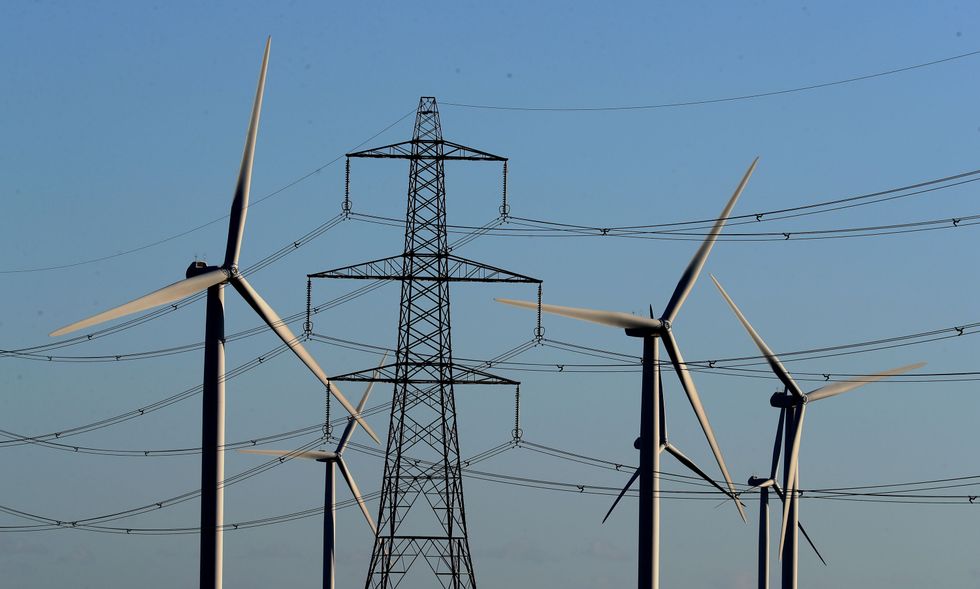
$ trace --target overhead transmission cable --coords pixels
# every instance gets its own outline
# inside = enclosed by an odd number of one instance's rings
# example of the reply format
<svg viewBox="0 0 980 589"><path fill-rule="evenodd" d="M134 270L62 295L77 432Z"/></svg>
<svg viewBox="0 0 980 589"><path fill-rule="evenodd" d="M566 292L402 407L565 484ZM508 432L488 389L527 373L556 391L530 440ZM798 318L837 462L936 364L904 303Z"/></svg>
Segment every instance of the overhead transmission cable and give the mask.
<svg viewBox="0 0 980 589"><path fill-rule="evenodd" d="M39 272L64 269L86 265L127 255L148 249L174 240L205 228L228 218L228 215L223 215L202 224L158 240L128 249L124 251L78 261L71 263L38 267L0 270L0 274L23 273ZM319 173L344 158L344 155L339 155L314 169L288 182L279 188L250 202L249 207L254 206L280 194ZM368 138L362 141L347 151L354 151L383 134L411 115L416 113L413 109Z"/></svg>
<svg viewBox="0 0 980 589"><path fill-rule="evenodd" d="M809 214L815 214L814 209L854 202L925 187L929 190L937 190L980 179L980 169L875 192L780 209L730 217L734 224L756 222L766 222L776 215L809 210ZM892 225L823 230L827 234L811 231L745 233L740 236L722 234L719 239L744 240L748 236L761 236L766 241L785 240L794 235L799 239L838 237L837 232L894 232L898 231L948 229L977 224L980 216L972 215ZM0 356L11 355L38 354L41 361L49 358L44 352L89 341L125 330L174 311L203 298L203 294L198 294L168 306L148 312L110 327L64 340L18 349L0 351ZM668 223L614 227L603 227L576 225L508 216L507 221L528 222L547 225L540 231L554 231L558 235L572 235L637 237L636 232L647 229L653 230L714 223L717 219L704 219ZM275 262L326 232L346 218L344 214L339 214L303 236L290 242L246 270L246 274L255 272ZM450 226L450 231L466 233L454 247L459 247L480 236L510 235L519 237L542 236L546 234L537 231L532 235L525 235L507 227L501 227L504 219L498 218L482 226ZM377 222L403 227L403 220L353 212L349 217L368 222ZM665 239L699 240L703 233L689 233L683 236L674 235L672 230L661 236ZM373 283L355 292L359 294L380 287ZM958 184L936 186L958 179ZM189 350L185 348L172 351L178 353ZM629 231L630 235L618 235L624 231Z"/></svg>
<svg viewBox="0 0 980 589"><path fill-rule="evenodd" d="M463 108L508 111L549 112L596 112L648 110L700 106L722 103L745 101L775 96L798 93L848 84L926 68L972 57L980 54L980 49L934 60L887 70L830 81L770 91L762 91L746 94L712 98L645 104L613 106L510 106L443 101L443 105Z"/></svg>
<svg viewBox="0 0 980 589"><path fill-rule="evenodd" d="M639 358L632 355L545 338L534 338L490 360L479 360L486 367L494 366L513 371L584 372L637 371ZM870 352L960 337L980 333L980 321L957 326L864 341L779 353L786 362L828 357L834 355ZM49 433L27 436L6 432L8 440L0 440L0 446L41 443L103 428L147 414L198 394L201 390L201 384L145 406L93 422ZM540 345L593 357L612 359L618 363L613 365L516 362L512 359ZM724 363L747 362L761 365L761 356L741 356L712 360L686 361L689 370L703 372L718 370L733 372L746 369L751 363L725 367ZM950 380L980 380L980 373L972 371L930 373L914 377L907 375L891 382L932 382ZM387 348L314 333L309 337L314 341L375 353L392 352ZM288 347L281 345L227 372L226 380L240 375L285 351ZM821 382L862 378L865 374L798 372L799 380ZM383 410L391 404L383 404L370 412ZM761 375L747 375L771 380L771 375ZM122 452L147 452L147 450L127 450ZM478 361L459 358L463 361ZM66 445L74 450L75 445Z"/></svg>
<svg viewBox="0 0 980 589"><path fill-rule="evenodd" d="M579 112L584 111L616 111L645 110L703 105L748 100L807 91L851 83L929 67L978 55L978 50L899 68L828 82L807 85L787 89L717 98L641 105L586 107L538 107L481 105L456 102L443 102L442 104L455 107L500 110L525 111ZM131 254L151 248L197 231L226 219L228 215L223 215L208 222L161 239L119 252L66 264L38 267L0 270L0 274L36 272L55 270L81 266ZM333 159L291 181L270 193L252 201L251 207L281 193L315 175L340 160L344 156L338 156ZM389 130L416 111L412 110L407 113L349 150L356 150Z"/></svg>
<svg viewBox="0 0 980 589"><path fill-rule="evenodd" d="M971 505L977 497L972 495L926 494L922 491L980 486L980 474L927 480L846 487L802 489L800 494L803 498L884 503L898 503L964 505L964 499ZM620 487L533 478L474 470L472 466L515 448L533 449L542 454L600 468L624 472L635 469L635 465L626 465L527 441L507 441L462 461L464 476L493 483L546 490L595 495L616 495ZM0 532L44 531L65 528L108 533L143 534L149 535L195 533L200 529L195 527L169 528L143 528L107 526L89 523L94 520L102 522L118 519L115 514L82 520L64 521L1 506L0 511L37 522L33 525L0 526ZM675 473L660 472L667 480L706 487L703 491L676 489L664 489L661 494L663 499L717 500L718 492L710 485L697 477ZM322 513L323 507L318 507L291 513L227 524L222 528L227 531L280 523L316 516ZM350 446L357 451L376 457L383 457L383 451L369 446L354 443ZM338 508L352 506L356 503L354 499L338 503ZM377 497L381 494L377 491L363 495L367 500ZM264 464L272 466L285 460L278 457ZM161 503L167 506L174 504L166 501L150 505L155 506ZM740 492L748 489L747 485L739 485ZM627 496L635 496L636 492L628 492ZM408 458L421 463L429 462Z"/></svg>
<svg viewBox="0 0 980 589"><path fill-rule="evenodd" d="M203 385L198 385L170 397L143 407L83 425L29 437L19 436L10 432L7 440L0 440L0 447L7 445L36 444L111 426L146 414L199 394L203 389ZM328 301L312 309L314 313L336 306L389 283L389 281L370 283L340 297ZM226 373L224 379L227 380L258 366L266 360L279 354L289 348L284 343L267 354L258 357ZM304 313L297 313L282 320L284 324L304 319ZM265 331L266 325L242 332L252 334ZM501 357L511 357L519 353L512 349L504 353ZM526 342L517 347L523 351L529 347L533 347L533 343ZM452 243L453 247L460 247L460 243L468 243L465 238ZM330 220L321 227L334 222ZM279 251L288 250L287 246ZM226 341L234 337L229 335ZM362 412L364 416L369 412ZM485 226L491 226L492 222ZM306 235L312 235L315 231Z"/></svg>

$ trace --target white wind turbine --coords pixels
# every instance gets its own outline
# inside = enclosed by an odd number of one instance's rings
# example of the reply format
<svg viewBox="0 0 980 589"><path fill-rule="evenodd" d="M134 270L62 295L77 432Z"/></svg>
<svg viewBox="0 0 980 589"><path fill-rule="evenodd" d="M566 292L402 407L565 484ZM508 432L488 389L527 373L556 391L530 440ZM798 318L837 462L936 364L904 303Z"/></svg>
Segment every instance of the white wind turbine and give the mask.
<svg viewBox="0 0 980 589"><path fill-rule="evenodd" d="M336 534L335 528L336 508L335 479L338 466L351 492L374 535L377 535L377 528L363 499L360 491L343 457L343 453L357 425L357 421L350 416L346 427L334 451L304 451L300 452L275 450L239 450L244 453L306 459L310 459L326 464L324 500L322 584L323 589L334 589L335 552ZM362 412L375 383L373 379L367 387L357 407L357 413ZM380 366L383 366L387 353L382 358ZM373 378L377 378L379 370L375 370Z"/></svg>
<svg viewBox="0 0 980 589"><path fill-rule="evenodd" d="M895 376L924 366L925 362L903 366L864 377L860 380L835 382L805 394L781 362L751 325L715 277L711 276L713 282L765 358L775 374L785 386L786 392L773 394L770 400L771 405L780 409L780 420L785 422L785 441L787 458L783 468L784 488L788 497L784 498L779 547L779 554L782 561L782 588L787 589L796 589L798 578L798 536L796 532L799 526L799 453L807 403L835 396L890 376ZM775 474L773 469L770 479L761 483L774 482ZM760 554L762 550L762 537L760 532ZM766 558L768 561L768 544L766 544Z"/></svg>
<svg viewBox="0 0 980 589"><path fill-rule="evenodd" d="M659 588L660 516L660 454L665 450L698 475L717 486L716 482L667 441L661 381L659 339L663 342L674 368L702 428L727 485L727 489L719 488L735 500L736 507L744 522L745 512L737 499L735 489L697 391L672 332L672 323L693 287L716 240L757 164L757 157L746 171L738 186L679 280L661 318L648 318L621 312L594 310L540 304L540 311L624 329L627 336L643 338L643 366L641 392L640 436L636 444L640 452L640 465L619 497L639 478L638 589L655 589ZM539 309L539 304L534 302L497 299L499 302L529 309Z"/></svg>
<svg viewBox="0 0 980 589"><path fill-rule="evenodd" d="M270 36L265 47L257 89L231 209L225 259L221 266L209 266L196 261L187 268L186 278L125 304L55 330L50 336L58 336L137 312L174 302L207 289L203 391L201 538L200 588L222 586L222 554L223 490L220 485L224 477L224 461L223 457L225 400L224 379L224 285L231 284L240 295L358 421L376 442L380 440L342 393L328 379L325 373L279 316L239 273L238 264L247 213L252 169L271 41Z"/></svg>
<svg viewBox="0 0 980 589"><path fill-rule="evenodd" d="M753 476L748 479L749 489L740 494L744 495L757 490L760 496L759 517L758 578L758 589L769 589L769 547L770 541L769 530L770 526L769 509L769 490L772 489L780 500L785 503L786 497L776 480L783 440L784 411L780 412L774 444L770 473L767 479ZM814 552L823 564L827 564L825 560L800 522L797 529L802 533Z"/></svg>

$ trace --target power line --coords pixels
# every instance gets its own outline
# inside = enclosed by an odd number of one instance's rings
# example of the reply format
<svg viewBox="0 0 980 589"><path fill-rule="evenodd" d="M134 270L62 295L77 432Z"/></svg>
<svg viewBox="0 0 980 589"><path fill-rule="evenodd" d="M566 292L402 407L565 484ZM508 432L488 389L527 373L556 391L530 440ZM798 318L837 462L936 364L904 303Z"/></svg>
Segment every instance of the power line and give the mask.
<svg viewBox="0 0 980 589"><path fill-rule="evenodd" d="M523 237L606 237L639 238L688 241L701 241L718 219L705 219L622 226L567 223L508 215L507 222L518 227L495 227L486 230L486 234L494 236ZM731 216L726 218L730 226L758 224L819 214L882 203L957 187L979 181L980 169L964 172L887 189L803 204L796 206ZM718 238L731 241L766 241L796 239L825 239L829 237L845 237L896 234L977 224L978 214L922 220L898 224L835 228L815 230L724 233ZM391 217L362 213L351 213L357 220L382 225L401 227L403 221ZM446 225L451 232L466 231L478 229L468 225Z"/></svg>
<svg viewBox="0 0 980 589"><path fill-rule="evenodd" d="M520 229L501 227L504 219L498 218L480 227L464 226L451 226L454 233L466 233L452 247L457 248L482 235L505 235L523 237L587 236L594 237L610 236L640 238L645 236L636 233L646 229L675 228L664 232L664 239L679 240L700 240L704 233L676 234L676 227L714 223L716 219L615 227L601 227L560 223L516 217L507 217L509 221L519 220L544 226L527 235ZM774 220L791 216L800 216L825 212L814 209L830 206L840 208L843 202L849 207L944 189L980 179L979 169L889 189L786 208L730 217L733 225ZM942 229L949 229L976 224L978 216L972 215L885 226L877 226L823 230L827 235L820 235L815 231L746 233L727 237L724 233L720 239L743 240L752 236L760 236L762 241L785 240L796 234L796 239L820 239L856 236L852 235L840 236L832 234L839 232L865 232L865 236ZM17 349L0 351L0 356L38 354L34 359L51 361L53 357L43 352L74 345L126 330L176 310L203 298L203 294L198 294L161 309L157 309L110 327L65 340ZM337 215L301 237L285 245L246 270L246 274L254 273L277 261L331 229L345 219L345 215ZM403 226L403 220L351 212L351 216L363 221ZM352 298L381 286L373 283L352 294ZM124 354L109 359L137 359ZM188 351L193 348L166 350L173 353ZM913 189L923 189L907 194L894 195ZM324 309L315 307L314 314ZM545 231L558 232L549 236ZM290 316L290 320L301 315Z"/></svg>
<svg viewBox="0 0 980 589"><path fill-rule="evenodd" d="M101 429L151 413L197 395L203 390L203 385L197 385L163 399L135 409L89 423L14 441L8 440L0 442L0 446L19 445L26 443L34 443L59 439ZM253 369L289 349L286 344L282 344L263 355L258 356L247 362L225 373L224 378L225 382Z"/></svg>
<svg viewBox="0 0 980 589"><path fill-rule="evenodd" d="M583 372L638 371L639 358L633 355L544 338L534 338L490 360L479 361L487 368L496 366L515 371ZM809 360L847 354L863 353L936 341L980 333L980 321L956 326L872 340L778 353L785 362ZM146 406L94 422L36 436L21 436L8 432L12 439L0 441L0 446L43 442L104 428L157 410L195 395L201 391L201 384ZM614 359L619 364L598 366L591 364L513 362L514 358L539 345L589 356ZM748 366L761 364L762 356L741 356L712 360L687 361L686 365L693 371L723 370L738 376L771 379L766 370L747 375ZM932 382L978 380L979 373L975 371L925 373L921 375L907 375L893 382ZM387 348L314 333L310 337L314 341L375 353L391 352ZM868 374L798 372L800 381L824 382L841 379L860 379ZM251 360L227 373L226 379L234 378L284 351L287 346L281 345L267 353ZM735 365L724 366L727 362ZM459 358L463 361L475 361Z"/></svg>
<svg viewBox="0 0 980 589"><path fill-rule="evenodd" d="M66 269L94 263L128 255L160 245L190 234L227 219L230 215L223 215L207 222L164 238L112 254L95 257L70 263L29 268L11 269L0 270L0 274L27 273ZM346 156L339 155L324 164L294 179L277 189L261 197L251 201L249 208L278 195L317 174ZM416 111L412 110L347 151L356 150L389 130Z"/></svg>
<svg viewBox="0 0 980 589"><path fill-rule="evenodd" d="M599 112L648 110L685 107L752 100L767 97L797 93L853 83L915 70L976 56L980 54L979 50L935 60L878 72L828 82L816 83L792 88L715 98L648 104L617 106L555 107L509 106L445 102L441 104L462 108L510 111L555 112Z"/></svg>
<svg viewBox="0 0 980 589"><path fill-rule="evenodd" d="M918 220L894 224L851 227L838 227L826 229L796 230L760 232L727 232L718 236L717 241L743 242L802 241L872 237L964 228L980 224L980 214L970 214L934 219ZM488 230L486 234L493 237L526 238L573 238L577 237L646 239L664 241L702 241L710 232L669 230L636 230L622 231L611 228L569 229L546 229L530 232L519 229L504 228L496 231ZM377 225L396 226L391 218L360 213L352 213L351 217L359 221ZM533 223L526 225L533 228ZM450 233L457 231L450 229Z"/></svg>
<svg viewBox="0 0 980 589"><path fill-rule="evenodd" d="M619 487L587 483L549 480L475 470L472 466L515 448L524 448L549 456L587 465L625 473L637 467L527 441L516 443L508 441L476 454L463 462L463 473L469 478L500 484L551 491L610 496L618 494ZM925 494L921 491L980 486L980 475L965 476L862 486L801 489L801 498L880 503L955 505L973 504L974 495ZM67 521L0 506L0 511L40 523L32 526L0 526L0 532L44 531L67 528L98 532L146 535L198 533L198 527L145 528L107 526L89 523L93 521L105 522L128 517L185 501L188 493L176 497L126 511L92 518ZM719 491L699 477L661 471L660 476L667 480L707 488L703 491L676 489L661 490L661 499L717 500ZM277 524L320 515L324 508L319 507L280 515L227 524L222 528L227 531ZM237 483L286 461L287 457L278 457L233 477ZM383 450L351 442L350 448L375 457L383 457ZM357 504L354 499L337 503L339 509ZM377 491L363 495L368 500L375 498L381 493ZM737 485L742 493L749 489L748 485ZM431 461L417 460L421 464L434 465ZM626 496L635 497L637 492L627 491ZM938 483L957 483L944 486Z"/></svg>
<svg viewBox="0 0 980 589"><path fill-rule="evenodd" d="M202 292L112 326L61 341L16 349L0 350L0 357L16 357L40 361L93 362L105 362L140 359L173 355L203 348L203 342L143 352L92 356L59 356L43 353L52 350L77 345L127 330L182 308L204 298L206 294ZM299 238L290 242L242 271L243 275L249 276L273 264L337 226L347 217L339 213ZM310 312L314 315L348 302L386 285L386 282L377 282L362 286L346 294L313 307ZM500 223L501 219L497 218L482 226L475 228L451 244L453 249L457 249L469 243ZM268 327L264 324L226 337L226 342L265 332ZM304 311L283 318L282 324L294 323L305 317Z"/></svg>
<svg viewBox="0 0 980 589"><path fill-rule="evenodd" d="M85 424L52 432L30 436L0 431L9 438L0 442L0 447L28 444L44 445L44 443L104 428L139 417L197 395L202 391L204 385L197 385L159 401L122 413ZM286 344L282 344L271 351L239 366L225 374L225 381L238 376L258 366L289 349ZM478 365L486 366L512 358L535 346L537 340L530 340L521 343ZM361 415L369 416L389 408L392 402L386 402L361 412ZM150 452L146 450L116 450L92 448L91 454L103 449L105 453L114 452L129 454ZM76 446L80 454L83 446L66 445L57 449L76 451ZM346 423L345 417L332 421L334 425ZM153 453L169 452L165 450L154 450Z"/></svg>
<svg viewBox="0 0 980 589"><path fill-rule="evenodd" d="M43 353L48 351L77 345L127 330L175 311L203 299L207 292L201 292L183 299L105 328L63 340L18 349L0 350L0 357L15 356L25 357L32 356L38 360L51 360L53 357ZM290 242L241 272L245 276L251 275L278 261L322 235L342 222L344 217L338 214L296 240Z"/></svg>

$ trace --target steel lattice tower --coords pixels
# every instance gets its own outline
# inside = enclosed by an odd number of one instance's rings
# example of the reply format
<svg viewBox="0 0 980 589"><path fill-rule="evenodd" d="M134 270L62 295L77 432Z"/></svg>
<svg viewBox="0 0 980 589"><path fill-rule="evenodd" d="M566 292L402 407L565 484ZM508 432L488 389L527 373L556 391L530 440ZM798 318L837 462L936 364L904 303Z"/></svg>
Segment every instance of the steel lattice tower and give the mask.
<svg viewBox="0 0 980 589"><path fill-rule="evenodd" d="M383 158L406 159L410 161L404 251L402 255L317 273L309 278L394 279L402 282L396 362L382 367L379 381L395 383L376 535L366 587L390 589L398 585L412 566L424 562L444 588L474 588L476 584L469 545L463 495L454 391L454 384L518 384L510 380L452 362L449 283L456 281L475 282L532 282L540 281L452 255L447 241L444 161L451 160L507 162L505 158L444 140L435 97L420 98L412 140L348 154L347 158ZM333 377L339 381L371 380L373 369Z"/></svg>

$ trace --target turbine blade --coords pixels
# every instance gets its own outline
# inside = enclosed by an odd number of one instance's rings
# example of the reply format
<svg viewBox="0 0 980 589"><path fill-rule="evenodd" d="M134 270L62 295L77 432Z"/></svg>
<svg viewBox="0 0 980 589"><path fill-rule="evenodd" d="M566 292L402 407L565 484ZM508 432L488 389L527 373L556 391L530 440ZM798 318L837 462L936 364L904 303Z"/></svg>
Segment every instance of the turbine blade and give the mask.
<svg viewBox="0 0 980 589"><path fill-rule="evenodd" d="M627 329L632 328L642 328L654 330L660 329L662 322L658 320L616 311L597 310L542 304L541 308L542 312L558 315L608 326ZM505 304L535 310L539 309L537 302L496 298L495 301Z"/></svg>
<svg viewBox="0 0 980 589"><path fill-rule="evenodd" d="M256 93L247 134L239 173L231 209L224 267L229 268L237 265L240 251L249 201L249 195L255 147L264 92L269 53L271 44L271 37L268 37L265 48Z"/></svg>
<svg viewBox="0 0 980 589"><path fill-rule="evenodd" d="M697 390L684 362L673 335L671 331L665 331L662 335L663 342L673 365L710 446L713 454L721 470L728 487L730 496L736 498L736 491L717 442L714 433L699 397ZM736 499L735 504L743 521L747 521L744 510Z"/></svg>
<svg viewBox="0 0 980 589"><path fill-rule="evenodd" d="M310 370L329 391L358 422L376 442L380 444L380 439L355 408L329 379L323 370L278 315L252 287L244 277L238 275L229 280L243 298Z"/></svg>
<svg viewBox="0 0 980 589"><path fill-rule="evenodd" d="M812 392L807 395L809 401L815 401L838 395L849 391L864 385L892 376L899 375L912 370L920 368L926 364L925 362L916 363L880 372L869 376L861 377L861 380L836 382L818 389Z"/></svg>
<svg viewBox="0 0 980 589"><path fill-rule="evenodd" d="M338 466L365 518L374 535L378 535L376 525L369 511L360 491L344 460L341 456L337 461Z"/></svg>
<svg viewBox="0 0 980 589"><path fill-rule="evenodd" d="M771 350L761 337L751 325L737 306L728 294L713 275L710 277L726 301L766 359L773 371L783 384L799 398L804 397L804 393L778 358Z"/></svg>
<svg viewBox="0 0 980 589"><path fill-rule="evenodd" d="M798 522L798 528L803 534L809 544L814 552L826 567L827 563L804 528L802 524ZM786 501L782 491L775 483L773 487L778 496L781 501Z"/></svg>
<svg viewBox="0 0 980 589"><path fill-rule="evenodd" d="M772 457L770 475L770 479L774 481L776 477L776 473L778 466L782 444L783 428L785 413L785 408L781 408L780 411L779 417L773 450Z"/></svg>
<svg viewBox="0 0 980 589"><path fill-rule="evenodd" d="M789 523L789 514L791 504L795 497L798 490L797 479L796 475L798 466L800 445L804 421L806 404L799 405L799 414L796 421L793 441L787 462L784 466L789 474L787 485L787 496L783 503L783 514L780 532L779 552L780 556L782 553Z"/></svg>
<svg viewBox="0 0 980 589"><path fill-rule="evenodd" d="M725 206L708 235L691 260L681 277L665 309L663 317L667 322L672 323L684 302L694 286L710 252L718 236L721 232L733 208L757 165L758 159L757 157L746 171L734 193Z"/></svg>
<svg viewBox="0 0 980 589"><path fill-rule="evenodd" d="M291 458L299 458L326 461L337 459L337 453L326 451L318 451L314 450L297 452L285 450L268 450L246 449L240 449L239 452L249 454L279 456L288 456Z"/></svg>
<svg viewBox="0 0 980 589"><path fill-rule="evenodd" d="M819 551L801 523L798 522L798 529L803 535L814 552L823 564L827 567L827 562Z"/></svg>
<svg viewBox="0 0 980 589"><path fill-rule="evenodd" d="M348 422L338 444L336 451L338 454L343 452L347 445L357 425L357 421L348 417ZM357 407L357 413L359 414L363 411L376 380L372 380L368 385ZM372 379L376 379L380 371L380 367L384 365L387 357L387 352L385 352L379 364L379 366L373 373Z"/></svg>
<svg viewBox="0 0 980 589"><path fill-rule="evenodd" d="M228 279L229 273L223 269L215 269L199 275L176 282L137 299L58 329L50 333L50 337L56 337L140 311L146 310L182 299L220 283Z"/></svg>
<svg viewBox="0 0 980 589"><path fill-rule="evenodd" d="M637 469L628 481L615 500L603 519L601 523L605 523L624 495L638 478L640 473L639 469Z"/></svg>
<svg viewBox="0 0 980 589"><path fill-rule="evenodd" d="M664 449L678 460L682 464L730 498L737 500L737 496L735 496L708 475L690 459L674 446L669 443L665 445ZM752 489L747 490L751 491Z"/></svg>

